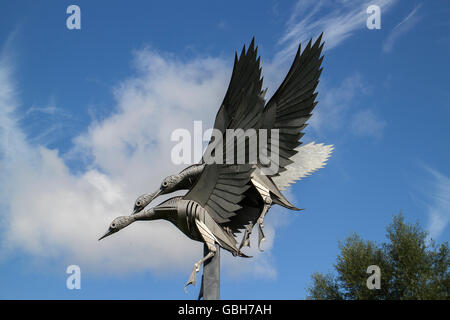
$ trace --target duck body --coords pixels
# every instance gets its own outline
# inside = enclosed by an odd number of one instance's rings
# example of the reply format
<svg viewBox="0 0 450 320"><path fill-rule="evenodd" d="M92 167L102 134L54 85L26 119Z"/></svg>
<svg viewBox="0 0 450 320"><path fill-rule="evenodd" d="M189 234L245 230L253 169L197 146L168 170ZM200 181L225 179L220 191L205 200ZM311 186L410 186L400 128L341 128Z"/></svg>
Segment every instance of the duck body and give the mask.
<svg viewBox="0 0 450 320"><path fill-rule="evenodd" d="M193 240L201 242L212 242L217 244L231 253L236 256L246 256L238 249L236 240L231 232L228 232L211 217L207 210L198 203L192 200L185 200L182 196L169 199L155 207L144 211L143 217L149 214L161 219L167 220L173 224L188 237ZM135 220L141 220L138 213Z"/></svg>

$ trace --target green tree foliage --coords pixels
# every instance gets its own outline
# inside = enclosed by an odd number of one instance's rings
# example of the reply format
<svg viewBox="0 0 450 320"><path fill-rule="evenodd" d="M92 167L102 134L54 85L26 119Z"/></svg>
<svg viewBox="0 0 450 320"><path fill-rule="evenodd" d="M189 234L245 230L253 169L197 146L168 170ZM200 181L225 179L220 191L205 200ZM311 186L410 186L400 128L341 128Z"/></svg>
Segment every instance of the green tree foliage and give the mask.
<svg viewBox="0 0 450 320"><path fill-rule="evenodd" d="M378 245L371 241L365 241L356 234L351 235L343 243L339 243L340 253L334 266L336 272L326 274L316 273L312 275L312 283L308 290L308 299L346 300L367 299L448 299L450 288L449 257L448 241L438 246L427 238L427 234L418 224L414 225L406 223L403 216L400 214L393 217L393 221L386 229L389 242ZM369 265L378 265L381 270L381 288L373 290L367 288L366 282L369 276L366 272Z"/></svg>

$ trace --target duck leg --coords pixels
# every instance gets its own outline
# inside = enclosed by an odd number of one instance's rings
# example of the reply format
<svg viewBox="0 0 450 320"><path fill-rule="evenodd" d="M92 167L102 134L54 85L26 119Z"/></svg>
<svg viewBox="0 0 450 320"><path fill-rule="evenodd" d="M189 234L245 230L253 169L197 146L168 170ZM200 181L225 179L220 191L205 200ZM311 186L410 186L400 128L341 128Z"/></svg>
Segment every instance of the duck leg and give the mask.
<svg viewBox="0 0 450 320"><path fill-rule="evenodd" d="M266 214L270 208L272 204L272 200L270 196L268 196L264 198L264 202L265 202L262 212L259 218L258 219L258 231L259 229L258 238L258 249L261 251L263 251L260 246L262 241L265 240L265 236L263 231L264 225L264 219Z"/></svg>
<svg viewBox="0 0 450 320"><path fill-rule="evenodd" d="M189 279L185 286L185 290L186 292L186 288L191 284L195 285L196 283L196 273L199 272L200 268L201 265L207 260L215 255L215 249L213 253L213 251L210 251L209 253L196 263L194 265L193 270L190 275Z"/></svg>
<svg viewBox="0 0 450 320"><path fill-rule="evenodd" d="M261 213L257 221L259 233L258 248L261 251L263 251L260 246L262 241L265 240L265 236L263 231L264 223L264 218L266 214L270 208L272 204L272 198L271 200L270 190L256 179L252 179L251 181L260 195L264 203L264 205Z"/></svg>
<svg viewBox="0 0 450 320"><path fill-rule="evenodd" d="M216 249L215 245L216 239L212 233L207 227L204 223L197 219L195 221L198 229L204 241L207 246L209 251L207 255L194 264L193 270L190 275L189 279L185 286L185 293L187 287L191 284L195 285L196 281L196 273L200 271L200 266L207 260L211 258L215 255Z"/></svg>
<svg viewBox="0 0 450 320"><path fill-rule="evenodd" d="M250 247L250 235L251 235L254 224L255 223L251 222L245 227L245 232L239 247L239 251L242 247L246 246Z"/></svg>

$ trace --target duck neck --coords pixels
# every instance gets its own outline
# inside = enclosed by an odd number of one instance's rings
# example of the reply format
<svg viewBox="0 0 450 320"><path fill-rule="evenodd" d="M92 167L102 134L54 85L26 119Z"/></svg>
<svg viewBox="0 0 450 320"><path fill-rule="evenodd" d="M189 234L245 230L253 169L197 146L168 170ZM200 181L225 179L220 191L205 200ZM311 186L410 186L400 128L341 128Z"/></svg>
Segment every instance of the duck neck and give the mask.
<svg viewBox="0 0 450 320"><path fill-rule="evenodd" d="M140 212L133 215L131 216L133 217L135 221L148 220L155 220L163 218L161 217L160 217L158 213L153 209L155 208L151 208L149 209L143 210Z"/></svg>
<svg viewBox="0 0 450 320"><path fill-rule="evenodd" d="M144 197L144 201L145 205L144 206L149 204L155 197L159 191L158 189L157 191L156 191L152 193L146 194Z"/></svg>
<svg viewBox="0 0 450 320"><path fill-rule="evenodd" d="M144 220L155 220L162 219L169 220L172 218L173 214L177 212L177 207L175 206L164 206L162 207L156 207L144 210L132 216L133 217L135 221Z"/></svg>

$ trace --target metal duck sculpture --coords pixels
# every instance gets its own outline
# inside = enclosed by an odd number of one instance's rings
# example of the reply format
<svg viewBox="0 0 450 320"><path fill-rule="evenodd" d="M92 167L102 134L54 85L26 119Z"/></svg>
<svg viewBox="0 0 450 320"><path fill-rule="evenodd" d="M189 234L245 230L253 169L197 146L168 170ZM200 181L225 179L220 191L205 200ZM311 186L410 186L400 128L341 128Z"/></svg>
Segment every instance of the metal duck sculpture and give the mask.
<svg viewBox="0 0 450 320"><path fill-rule="evenodd" d="M257 163L230 164L226 154L223 164L206 162L204 157L201 163L187 167L178 174L169 176L163 180L159 189L152 193L142 195L136 199L132 215L114 219L106 233L100 239L110 235L136 221L162 219L170 221L191 239L204 242L208 249L208 253L196 263L186 285L195 284L196 274L203 263L216 254L216 244L236 256L249 257L240 251L243 246L249 246L250 233L257 222L259 229L259 246L264 237L263 228L265 215L274 203L292 210L299 210L288 201L281 192L291 184L323 166L330 155L333 147L312 143L302 146L300 140L312 111L317 103L315 90L321 73L322 49L321 35L312 46L311 40L303 51L299 47L293 63L285 79L270 100L266 103L264 98L265 92L261 90L262 84L260 62L253 39L246 53L245 45L239 58L236 53L232 76L227 92L215 120L214 128L222 133L221 141L213 143L213 138L207 149L210 154L215 152L215 148L225 145L234 149L242 148L246 150L245 159L249 158L248 142L244 139L225 140L225 132L229 129L265 129L269 131L275 129L279 134L278 139L274 144L271 139L267 144L267 148L277 163L278 171L268 175L264 170L268 164L258 159ZM158 196L185 189L189 190L185 196L172 198L150 209L143 209ZM246 230L241 243L237 245L236 235L242 230Z"/></svg>
<svg viewBox="0 0 450 320"><path fill-rule="evenodd" d="M306 126L305 122L311 115L310 113L316 104L314 91L317 85L321 70L320 65L323 57L319 57L323 46L321 35L311 47L311 40L302 54L299 46L293 65L285 80L263 110L259 107L264 104L264 96L261 91L258 98L263 101L252 111L260 111L258 121L249 124L255 124L254 128L261 129L279 129L281 133L280 138L281 142L279 156L280 169L276 174L268 175L261 172L264 167L262 163L257 163L250 181L257 192L249 192L245 197L252 195L261 208L259 217L245 226L245 233L239 247L250 246L250 235L256 222L259 228L258 247L262 252L260 244L265 238L263 230L265 216L272 204L277 204L292 210L299 210L288 201L280 191L284 189L294 182L322 167L331 154L332 146L324 146L320 144L310 143L302 147L299 139L303 136L302 129ZM144 194L136 199L133 214L139 212L158 196L180 190L189 189L195 184L199 176L205 167L204 162L187 167L178 174L166 177L162 182L158 190L149 194ZM257 73L253 78L259 80L260 70L256 52L253 40L247 52L243 49L239 60L236 56L232 79L222 106L216 118L215 128L235 129L233 125L226 126L226 122L220 122L224 118L221 114L229 103L228 98L235 89L236 78L239 74L241 79L251 79L253 73ZM262 89L259 81L257 89ZM227 114L230 119L234 115ZM246 129L252 126L247 125ZM286 98L290 99L286 103ZM245 70L246 74L241 70Z"/></svg>

